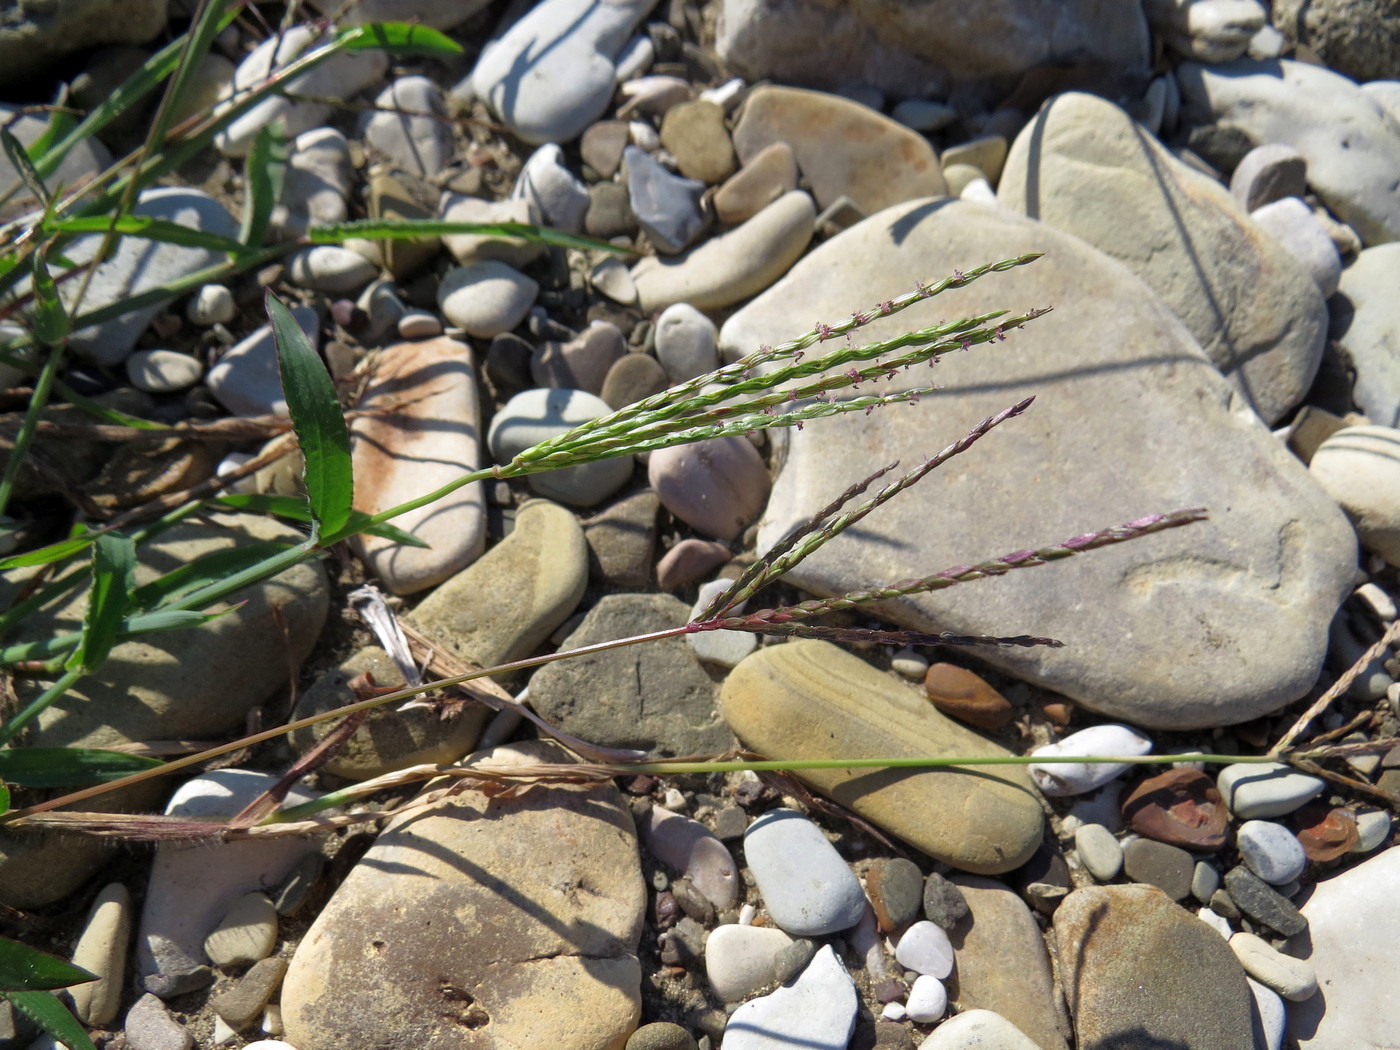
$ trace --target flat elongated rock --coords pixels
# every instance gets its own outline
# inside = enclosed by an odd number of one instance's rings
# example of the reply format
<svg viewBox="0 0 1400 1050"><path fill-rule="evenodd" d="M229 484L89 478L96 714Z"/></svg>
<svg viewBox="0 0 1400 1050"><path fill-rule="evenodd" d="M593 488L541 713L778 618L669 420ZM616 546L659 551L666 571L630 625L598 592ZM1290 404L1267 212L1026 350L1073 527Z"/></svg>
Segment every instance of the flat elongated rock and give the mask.
<svg viewBox="0 0 1400 1050"><path fill-rule="evenodd" d="M792 149L799 167L811 185L819 207L826 208L843 195L851 198L866 215L903 201L946 192L938 160L927 138L860 103L832 94L772 85L758 88L748 96L733 135L735 150L745 164L774 143L786 142Z"/></svg>
<svg viewBox="0 0 1400 1050"><path fill-rule="evenodd" d="M725 1028L724 1043L726 1050L787 1050L795 1045L811 1050L842 1050L848 1045L855 1022L858 999L854 985L831 946L827 945L818 952L796 981L768 995L746 1003L733 1013Z"/></svg>
<svg viewBox="0 0 1400 1050"><path fill-rule="evenodd" d="M1307 159L1308 183L1334 214L1356 229L1367 246L1400 239L1400 187L1393 176L1400 159L1400 129L1375 100L1347 78L1324 67L1297 61L1243 59L1223 65L1182 64L1176 73L1182 96L1182 120L1187 124L1223 123L1243 129L1257 144L1280 143L1294 147Z"/></svg>
<svg viewBox="0 0 1400 1050"><path fill-rule="evenodd" d="M884 674L826 641L804 640L758 650L734 668L721 691L721 712L743 742L769 758L819 758L1006 754L1003 748L935 711L918 690ZM827 796L940 860L977 873L1001 873L1025 863L1039 843L1043 824L1039 803L1027 775L1018 767L1000 766L967 770L808 770L796 774Z"/></svg>
<svg viewBox="0 0 1400 1050"><path fill-rule="evenodd" d="M1356 378L1352 392L1357 404L1373 423L1389 427L1400 427L1400 304L1394 294L1394 276L1400 266L1400 245L1386 244L1364 250L1342 274L1338 294L1329 305L1332 311L1331 335L1338 340L1356 368Z"/></svg>
<svg viewBox="0 0 1400 1050"><path fill-rule="evenodd" d="M858 879L818 826L792 809L774 809L754 822L744 834L745 857L774 924L793 936L820 936L848 929L857 923L868 906Z"/></svg>
<svg viewBox="0 0 1400 1050"><path fill-rule="evenodd" d="M1004 206L1080 237L1132 269L1175 311L1210 357L1266 422L1272 423L1302 400L1319 366L1328 320L1321 293L1301 265L1252 222L1225 187L1175 158L1123 110L1098 96L1072 92L1052 99L1015 139L996 196Z"/></svg>
<svg viewBox="0 0 1400 1050"><path fill-rule="evenodd" d="M840 534L790 573L793 584L821 594L837 594L1047 543L1157 512L1201 505L1212 509L1211 521L1095 552L1075 561L890 603L884 615L916 628L999 635L1029 631L1063 640L1063 649L984 649L979 657L1112 716L1143 726L1181 728L1233 723L1276 709L1311 688L1325 655L1328 623L1351 579L1354 554L1348 523L1296 460L1249 414L1176 317L1132 274L1079 239L1011 214L956 200L904 204L862 222L814 250L779 284L729 319L720 335L725 357L791 337L814 317L836 318L971 262L1046 250L1042 261L941 295L935 307L871 323L860 338L881 339L933 321L995 309L1055 308L1003 342L953 355L898 382L940 383L941 391L919 404L819 421L788 437L786 455L760 533L761 550L869 472L871 459L916 461L1018 399L1036 394L1035 406L938 474L861 522L861 535Z"/></svg>
<svg viewBox="0 0 1400 1050"><path fill-rule="evenodd" d="M434 490L479 466L481 456L476 379L469 346L442 336L429 341L403 344L385 349L358 406L363 414L352 423L352 455L356 485L356 509L374 514ZM460 488L430 505L394 518L393 524L429 544L425 550L365 534L354 541L357 552L395 594L415 593L440 583L472 563L485 547L485 503L480 483Z"/></svg>
<svg viewBox="0 0 1400 1050"><path fill-rule="evenodd" d="M1244 972L1225 940L1156 888L1133 885L1082 888L1068 895L1055 913L1054 928L1066 995L1080 1050L1102 1050L1130 1046L1188 1046L1195 1050L1235 1050L1252 1045L1251 995Z"/></svg>
<svg viewBox="0 0 1400 1050"><path fill-rule="evenodd" d="M1392 847L1348 871L1320 882L1301 912L1309 924L1308 931L1294 938L1288 945L1289 954L1309 962L1316 974L1319 992L1304 1001L1289 1005L1289 1030L1303 1050L1359 1050L1400 1045L1400 995L1394 977L1394 947L1400 935L1400 909L1396 909L1394 889L1400 876L1400 848Z"/></svg>
<svg viewBox="0 0 1400 1050"><path fill-rule="evenodd" d="M375 1046L390 1050L493 1050L537 1046L569 1047L573 1050L619 1050L639 1019L641 969L637 954L646 898L631 815L612 784L536 786L519 796L494 796L472 790L390 823L348 877L297 947L280 997L287 1039L301 1050L341 1050L348 1046ZM498 765L565 761L566 753L556 746L531 742L476 755L472 761Z"/></svg>
<svg viewBox="0 0 1400 1050"><path fill-rule="evenodd" d="M993 1010L1032 1039L1043 1050L1067 1050L1062 1028L1068 1031L1040 929L1027 904L1002 882L977 876L956 875L953 880L965 898L970 913L951 928L950 935L957 965L948 980L949 997L960 1015L970 1010Z"/></svg>

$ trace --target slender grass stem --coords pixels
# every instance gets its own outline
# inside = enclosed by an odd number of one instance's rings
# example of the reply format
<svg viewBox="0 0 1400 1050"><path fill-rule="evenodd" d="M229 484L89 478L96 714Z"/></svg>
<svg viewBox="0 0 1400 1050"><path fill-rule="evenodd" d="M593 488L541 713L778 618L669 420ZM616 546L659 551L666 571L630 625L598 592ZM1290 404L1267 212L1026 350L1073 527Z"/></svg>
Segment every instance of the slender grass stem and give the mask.
<svg viewBox="0 0 1400 1050"><path fill-rule="evenodd" d="M4 723L0 728L0 747L11 741L44 711L65 694L86 672L81 667L68 670L18 713Z"/></svg>
<svg viewBox="0 0 1400 1050"><path fill-rule="evenodd" d="M0 515L6 510L20 471L24 466L26 454L33 440L42 413L47 405L64 353L64 345L60 343L52 347L38 376L12 449L0 479Z"/></svg>

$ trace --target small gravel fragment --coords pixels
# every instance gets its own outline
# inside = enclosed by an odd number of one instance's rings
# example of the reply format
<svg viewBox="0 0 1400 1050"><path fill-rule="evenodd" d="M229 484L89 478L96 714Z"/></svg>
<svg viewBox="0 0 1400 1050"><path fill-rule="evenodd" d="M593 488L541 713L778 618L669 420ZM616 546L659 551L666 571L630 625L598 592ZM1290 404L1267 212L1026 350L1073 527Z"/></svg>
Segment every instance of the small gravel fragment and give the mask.
<svg viewBox="0 0 1400 1050"><path fill-rule="evenodd" d="M923 900L924 917L945 930L949 930L969 914L969 906L960 888L940 873L934 872L928 875L924 883Z"/></svg>
<svg viewBox="0 0 1400 1050"><path fill-rule="evenodd" d="M905 928L918 917L924 886L923 875L912 861L902 858L892 858L874 861L865 874L866 891L876 914L880 931L884 933L895 933Z"/></svg>

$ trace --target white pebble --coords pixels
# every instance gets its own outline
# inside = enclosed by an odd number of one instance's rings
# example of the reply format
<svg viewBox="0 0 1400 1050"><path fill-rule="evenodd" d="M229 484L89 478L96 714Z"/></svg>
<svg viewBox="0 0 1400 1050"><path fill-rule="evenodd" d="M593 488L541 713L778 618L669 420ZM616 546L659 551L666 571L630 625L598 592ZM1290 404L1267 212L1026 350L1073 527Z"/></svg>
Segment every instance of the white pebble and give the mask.
<svg viewBox="0 0 1400 1050"><path fill-rule="evenodd" d="M662 804L666 809L674 811L680 811L686 808L686 799L684 793L673 787L668 787L663 797Z"/></svg>
<svg viewBox="0 0 1400 1050"><path fill-rule="evenodd" d="M1293 812L1323 791L1326 785L1320 778L1299 772L1282 763L1239 763L1224 767L1217 778L1217 787L1233 815L1246 820L1282 816Z"/></svg>
<svg viewBox="0 0 1400 1050"><path fill-rule="evenodd" d="M929 665L927 658L911 648L904 648L893 654L891 661L891 669L902 676L914 679L922 679L927 672Z"/></svg>
<svg viewBox="0 0 1400 1050"><path fill-rule="evenodd" d="M233 295L227 287L217 284L208 284L200 287L188 302L186 312L187 319L193 324L204 327L231 322L235 316L236 306Z"/></svg>
<svg viewBox="0 0 1400 1050"><path fill-rule="evenodd" d="M1388 623L1397 619L1397 609L1393 598L1375 582L1368 582L1357 588L1355 594L1366 603L1380 620Z"/></svg>
<svg viewBox="0 0 1400 1050"><path fill-rule="evenodd" d="M214 931L207 936L204 943L205 952L217 966L233 966L256 962L270 955L275 946L278 930L278 915L270 900L261 893L249 893L239 899Z"/></svg>
<svg viewBox="0 0 1400 1050"><path fill-rule="evenodd" d="M1259 820L1247 820L1237 830L1237 846L1247 866L1264 881L1274 885L1279 885L1290 882L1301 874L1306 865L1306 855L1297 837L1287 828L1275 822Z"/></svg>
<svg viewBox="0 0 1400 1050"><path fill-rule="evenodd" d="M739 925L752 925L758 913L757 909L754 905L745 903L741 908L739 912L738 921Z"/></svg>
<svg viewBox="0 0 1400 1050"><path fill-rule="evenodd" d="M1279 952L1258 936L1244 931L1230 936L1229 945L1248 975L1289 1000L1299 1001L1309 998L1317 992L1318 986L1315 969L1309 962Z"/></svg>
<svg viewBox="0 0 1400 1050"><path fill-rule="evenodd" d="M947 1008L948 1003L946 989L940 980L932 976L924 975L915 980L908 996L905 1009L909 1018L918 1023L930 1023L941 1019Z"/></svg>
<svg viewBox="0 0 1400 1050"><path fill-rule="evenodd" d="M629 126L629 137L632 144L648 152L652 151L658 148L660 144L659 134L651 125L641 121L630 121Z"/></svg>
<svg viewBox="0 0 1400 1050"><path fill-rule="evenodd" d="M903 1005L896 1001L885 1004L881 1013L881 1017L885 1020L893 1022L900 1022L904 1020L906 1016L906 1011Z"/></svg>
<svg viewBox="0 0 1400 1050"><path fill-rule="evenodd" d="M1264 1046L1259 1050L1282 1050L1287 1018L1285 1005L1280 996L1271 989L1247 976L1247 982L1253 995L1257 1009L1257 1023L1264 1034Z"/></svg>
<svg viewBox="0 0 1400 1050"><path fill-rule="evenodd" d="M199 381L203 374L203 366L198 359L190 355L171 350L155 349L134 351L124 362L129 382L138 389L150 393L169 393L187 389Z"/></svg>
<svg viewBox="0 0 1400 1050"><path fill-rule="evenodd" d="M1358 841L1349 852L1358 853L1370 852L1380 846L1390 834L1392 821L1388 812L1381 810L1374 810L1358 813L1355 818L1358 832Z"/></svg>
<svg viewBox="0 0 1400 1050"><path fill-rule="evenodd" d="M410 309L401 316L397 323L397 330L401 338L412 340L428 339L442 334L442 322L438 316L430 312L417 309Z"/></svg>
<svg viewBox="0 0 1400 1050"><path fill-rule="evenodd" d="M895 954L897 961L906 968L941 980L951 973L953 965L953 948L945 931L932 922L924 920L913 924L899 940Z"/></svg>
<svg viewBox="0 0 1400 1050"><path fill-rule="evenodd" d="M1209 908L1204 907L1196 912L1198 918L1217 931L1224 938L1228 940L1234 933L1227 919Z"/></svg>
<svg viewBox="0 0 1400 1050"><path fill-rule="evenodd" d="M1072 734L1061 741L1035 749L1032 753L1033 757L1090 756L1137 756L1151 753L1153 746L1152 741L1126 725L1107 724L1090 727ZM1082 794L1100 787L1129 768L1127 763L1048 763L1029 765L1029 770L1037 786L1046 796L1061 796Z"/></svg>

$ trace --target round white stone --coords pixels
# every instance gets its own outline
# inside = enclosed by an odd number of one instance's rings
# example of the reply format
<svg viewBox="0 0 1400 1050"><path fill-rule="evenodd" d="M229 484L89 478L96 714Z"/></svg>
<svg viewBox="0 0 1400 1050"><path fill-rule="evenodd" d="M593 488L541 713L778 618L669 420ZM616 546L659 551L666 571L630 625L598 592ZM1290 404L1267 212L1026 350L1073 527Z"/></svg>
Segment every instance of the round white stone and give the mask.
<svg viewBox="0 0 1400 1050"><path fill-rule="evenodd" d="M1247 820L1237 830L1237 846L1247 866L1264 881L1274 885L1281 885L1299 877L1306 866L1306 855L1298 838L1283 825L1271 821Z"/></svg>
<svg viewBox="0 0 1400 1050"><path fill-rule="evenodd" d="M1090 727L1070 735L1058 742L1035 749L1032 753L1033 757L1090 756L1137 756L1151 753L1153 746L1152 741L1132 728L1117 723ZM1126 770L1129 765L1121 763L1047 763L1028 766L1037 787L1048 796L1062 796L1082 794L1100 787Z"/></svg>
<svg viewBox="0 0 1400 1050"><path fill-rule="evenodd" d="M189 355L174 350L137 350L126 359L125 366L128 378L134 387L148 393L168 393L186 389L196 384L203 375L203 366L199 360Z"/></svg>
<svg viewBox="0 0 1400 1050"><path fill-rule="evenodd" d="M940 1019L946 1011L948 1002L946 989L940 980L932 976L924 975L915 980L908 996L905 1008L908 1018L918 1023L931 1023Z"/></svg>
<svg viewBox="0 0 1400 1050"><path fill-rule="evenodd" d="M906 968L940 980L947 977L952 971L954 956L952 945L945 931L931 921L923 920L913 924L899 940L895 953L897 961Z"/></svg>
<svg viewBox="0 0 1400 1050"><path fill-rule="evenodd" d="M207 327L217 324L226 324L233 320L236 310L236 304L232 293L227 287L217 284L208 284L200 287L188 302L186 312L187 319L193 324L203 327Z"/></svg>

